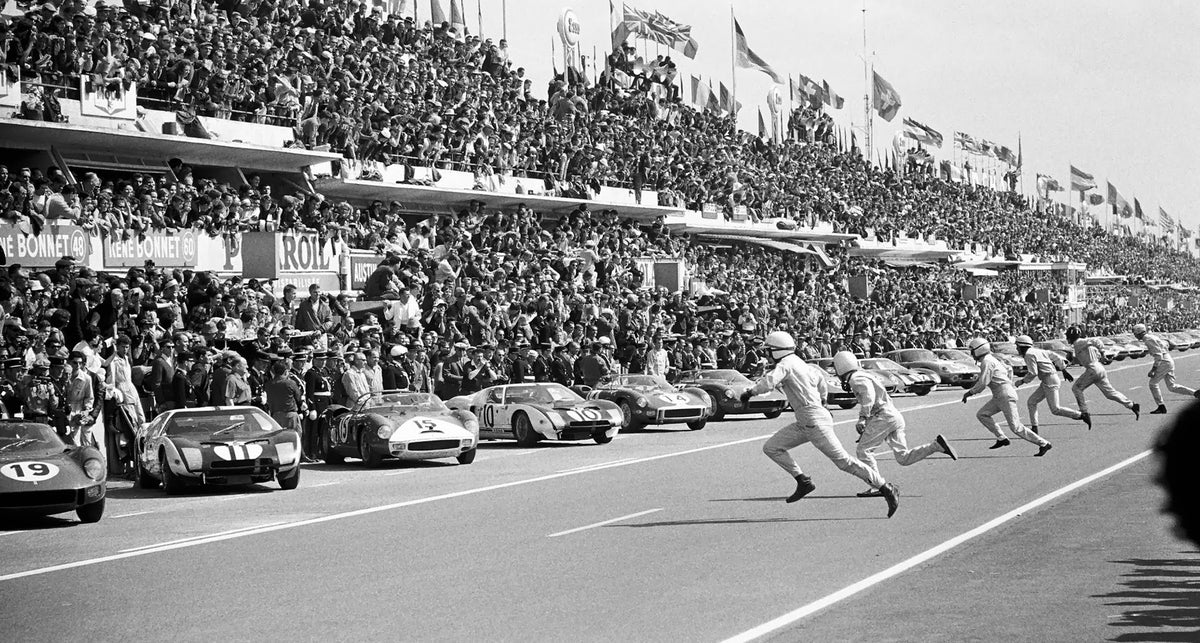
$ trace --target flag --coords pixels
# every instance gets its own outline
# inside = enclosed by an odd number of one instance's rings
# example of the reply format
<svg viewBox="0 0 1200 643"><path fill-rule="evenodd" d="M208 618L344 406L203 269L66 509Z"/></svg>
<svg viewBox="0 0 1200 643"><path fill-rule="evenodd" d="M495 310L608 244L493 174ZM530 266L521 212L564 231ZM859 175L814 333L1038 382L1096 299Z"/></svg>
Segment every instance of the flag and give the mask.
<svg viewBox="0 0 1200 643"><path fill-rule="evenodd" d="M998 150L1000 146L992 142L985 139L980 139L979 144L983 154L995 158L999 159L999 154Z"/></svg>
<svg viewBox="0 0 1200 643"><path fill-rule="evenodd" d="M908 135L912 139L924 144L934 147L941 148L943 144L943 136L937 131L932 128L913 119L905 117L903 121Z"/></svg>
<svg viewBox="0 0 1200 643"><path fill-rule="evenodd" d="M1037 190L1048 195L1051 192L1060 192L1064 190L1063 186L1053 177L1048 175L1039 174L1037 176Z"/></svg>
<svg viewBox="0 0 1200 643"><path fill-rule="evenodd" d="M650 31L655 35L652 39L679 51L689 59L694 59L698 49L698 43L691 35L691 26L680 23L655 10L653 15L648 15L647 23Z"/></svg>
<svg viewBox="0 0 1200 643"><path fill-rule="evenodd" d="M890 122L895 116L902 104L901 99L894 87L873 70L873 92L872 105L884 120Z"/></svg>
<svg viewBox="0 0 1200 643"><path fill-rule="evenodd" d="M1093 175L1086 173L1072 165L1070 166L1071 180L1071 190L1084 191L1094 189L1096 185Z"/></svg>
<svg viewBox="0 0 1200 643"><path fill-rule="evenodd" d="M1017 176L1021 175L1023 163L1023 155L1020 134L1018 140L1018 151L1017 155L1016 164L1014 171Z"/></svg>
<svg viewBox="0 0 1200 643"><path fill-rule="evenodd" d="M1096 206L1102 205L1105 201L1105 197L1099 194L1093 194L1088 196L1087 201L1088 204Z"/></svg>
<svg viewBox="0 0 1200 643"><path fill-rule="evenodd" d="M611 35L611 50L615 51L621 48L627 40L630 34L630 30L626 22L624 13L622 14L613 28ZM613 22L613 17L616 12L614 4L612 0L609 1L610 9L610 23Z"/></svg>
<svg viewBox="0 0 1200 643"><path fill-rule="evenodd" d="M735 18L734 22L735 32L735 55L737 66L744 68L755 69L769 75L776 83L783 84L782 78L771 68L769 64L748 47L745 36L740 25Z"/></svg>
<svg viewBox="0 0 1200 643"><path fill-rule="evenodd" d="M983 153L979 143L969 135L961 132L955 132L955 136L954 141L957 146L965 152L976 154L980 154Z"/></svg>
<svg viewBox="0 0 1200 643"><path fill-rule="evenodd" d="M1017 158L1014 154L1011 149L1004 146L998 146L996 149L996 158L1010 166L1014 166L1017 162Z"/></svg>
<svg viewBox="0 0 1200 643"><path fill-rule="evenodd" d="M765 139L767 136L767 131L765 121L762 112L761 107L758 110L758 135L760 139Z"/></svg>
<svg viewBox="0 0 1200 643"><path fill-rule="evenodd" d="M711 88L711 81L709 81L706 86L706 94L707 100L705 108L718 113L721 111L722 107L718 94Z"/></svg>
<svg viewBox="0 0 1200 643"><path fill-rule="evenodd" d="M1139 201L1136 197L1134 200L1134 215L1137 219L1145 221L1145 216Z"/></svg>
<svg viewBox="0 0 1200 643"><path fill-rule="evenodd" d="M1158 209L1159 213L1159 221L1165 232L1169 231L1173 228L1174 222L1173 218L1160 206Z"/></svg>
<svg viewBox="0 0 1200 643"><path fill-rule="evenodd" d="M462 0L450 0L450 25L453 30L462 37L466 34L466 26L464 14L462 7Z"/></svg>
<svg viewBox="0 0 1200 643"><path fill-rule="evenodd" d="M792 100L797 103L807 104L814 109L820 109L824 101L824 93L822 87L818 85L811 79L802 74L798 74L799 80L794 82L789 75L789 83Z"/></svg>
<svg viewBox="0 0 1200 643"><path fill-rule="evenodd" d="M1114 185L1110 182L1107 182L1107 200L1113 209L1113 213L1124 218L1129 218L1133 216L1134 210L1126 199L1122 196Z"/></svg>
<svg viewBox="0 0 1200 643"><path fill-rule="evenodd" d="M728 113L733 114L734 110L732 94L722 81L719 84L719 97L720 109Z"/></svg>
<svg viewBox="0 0 1200 643"><path fill-rule="evenodd" d="M431 4L431 21L435 27L447 22L445 13L440 3L440 0L430 0Z"/></svg>
<svg viewBox="0 0 1200 643"><path fill-rule="evenodd" d="M824 80L822 82L823 96L825 104L829 105L835 109L843 109L845 99L832 90L828 82Z"/></svg>

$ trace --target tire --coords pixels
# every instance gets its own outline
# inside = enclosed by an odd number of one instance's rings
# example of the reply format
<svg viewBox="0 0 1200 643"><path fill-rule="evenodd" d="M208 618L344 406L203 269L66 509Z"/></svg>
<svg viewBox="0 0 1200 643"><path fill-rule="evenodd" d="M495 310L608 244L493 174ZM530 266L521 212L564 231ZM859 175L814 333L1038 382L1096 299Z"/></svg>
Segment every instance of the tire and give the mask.
<svg viewBox="0 0 1200 643"><path fill-rule="evenodd" d="M358 454L364 465L368 468L376 468L380 466L383 458L372 450L369 444L369 440L365 432L360 431L358 443L359 445Z"/></svg>
<svg viewBox="0 0 1200 643"><path fill-rule="evenodd" d="M165 452L161 452L159 460L162 471L161 476L162 489L169 495L177 495L183 492L184 488L184 483L171 469L166 456Z"/></svg>
<svg viewBox="0 0 1200 643"><path fill-rule="evenodd" d="M932 391L933 387L922 387L920 388L916 388L913 392L918 396L926 396Z"/></svg>
<svg viewBox="0 0 1200 643"><path fill-rule="evenodd" d="M774 410L776 411L765 412L764 415L766 419L775 419L781 416L783 410Z"/></svg>
<svg viewBox="0 0 1200 643"><path fill-rule="evenodd" d="M298 466L293 469L290 475L277 477L277 480L282 490L293 490L298 487L300 480L301 468Z"/></svg>
<svg viewBox="0 0 1200 643"><path fill-rule="evenodd" d="M592 434L593 440L598 444L606 444L611 442L613 438L608 436L605 431L597 431Z"/></svg>
<svg viewBox="0 0 1200 643"><path fill-rule="evenodd" d="M512 423L513 431L519 446L524 447L532 447L537 445L541 438L540 434L533 428L530 421L525 413L518 413L513 418Z"/></svg>
<svg viewBox="0 0 1200 643"><path fill-rule="evenodd" d="M855 401L837 401L836 404L840 409L846 410L854 408L858 403Z"/></svg>
<svg viewBox="0 0 1200 643"><path fill-rule="evenodd" d="M329 464L340 465L345 463L345 456L334 449L330 444L327 437L323 433L320 437L322 454L322 459L325 463Z"/></svg>
<svg viewBox="0 0 1200 643"><path fill-rule="evenodd" d="M619 405L623 418L622 430L631 431L643 428L644 424L634 417L632 408L628 401L622 401Z"/></svg>
<svg viewBox="0 0 1200 643"><path fill-rule="evenodd" d="M725 419L725 411L721 407L719 403L715 402L715 398L714 397L713 413L709 416L708 420L712 421L717 422L721 421Z"/></svg>
<svg viewBox="0 0 1200 643"><path fill-rule="evenodd" d="M474 447L464 452L455 457L459 465L466 465L470 464L475 460L478 448Z"/></svg>
<svg viewBox="0 0 1200 643"><path fill-rule="evenodd" d="M688 422L687 425L689 429L694 431L698 430L702 430L706 425L708 420L705 418L696 421Z"/></svg>
<svg viewBox="0 0 1200 643"><path fill-rule="evenodd" d="M143 489L153 489L159 487L160 481L152 476L141 464L140 458L135 457L136 479L137 487Z"/></svg>
<svg viewBox="0 0 1200 643"><path fill-rule="evenodd" d="M101 520L105 509L105 499L101 498L99 501L81 506L76 509L76 513L81 522L86 523L95 523Z"/></svg>

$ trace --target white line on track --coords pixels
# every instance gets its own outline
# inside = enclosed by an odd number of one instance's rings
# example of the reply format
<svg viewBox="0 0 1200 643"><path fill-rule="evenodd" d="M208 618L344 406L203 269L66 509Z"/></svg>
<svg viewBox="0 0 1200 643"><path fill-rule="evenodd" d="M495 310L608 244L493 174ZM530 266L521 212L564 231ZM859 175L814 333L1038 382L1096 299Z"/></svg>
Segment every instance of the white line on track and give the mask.
<svg viewBox="0 0 1200 643"><path fill-rule="evenodd" d="M285 523L281 522L270 523L251 527L247 527L210 534L196 536L138 547L122 550L119 552L126 557L130 555L138 555L162 548L174 548L180 545L185 545L195 540L211 538L217 536L222 536L233 535L244 532L280 525Z"/></svg>
<svg viewBox="0 0 1200 643"><path fill-rule="evenodd" d="M340 520L503 489L537 483L601 470L593 468L557 473L394 503L376 506L287 523L279 523L233 532L222 532L189 540L134 550L126 550L117 554L0 575L0 582L40 575L153 553L167 551L227 540ZM645 457L608 465L604 468L624 466L650 462L759 441L770 437L771 433L674 452ZM962 403L958 398L948 401L915 406L901 409L905 413ZM1144 368L1144 363L1107 370L1111 372L1135 368ZM839 425L855 422L856 417L833 423ZM1186 355L1179 359L1187 359L1196 355Z"/></svg>
<svg viewBox="0 0 1200 643"><path fill-rule="evenodd" d="M312 488L324 487L329 486L336 485L341 483L341 481L333 481L312 485L306 485L307 487Z"/></svg>
<svg viewBox="0 0 1200 643"><path fill-rule="evenodd" d="M156 512L148 510L144 511L130 513L111 516L110 519L117 519L130 517L154 513Z"/></svg>
<svg viewBox="0 0 1200 643"><path fill-rule="evenodd" d="M576 533L590 529L607 525L656 512L660 511L664 508L655 508L595 523L576 528L550 534L546 537L552 538Z"/></svg>
<svg viewBox="0 0 1200 643"><path fill-rule="evenodd" d="M627 463L636 459L631 457L618 460L591 464L559 471L556 473L568 473L581 472L589 470L609 467Z"/></svg>
<svg viewBox="0 0 1200 643"><path fill-rule="evenodd" d="M763 624L727 639L723 643L744 643L757 639L794 623L818 611L835 604L906 571L1002 525L1023 514L1145 458L1151 454L1152 450L1146 450L1100 471L1053 491L921 553L822 598L807 604Z"/></svg>
<svg viewBox="0 0 1200 643"><path fill-rule="evenodd" d="M416 471L414 468L409 470L398 471L386 473L382 474L385 476L396 476L401 475L410 474ZM313 485L316 486L323 486L321 485Z"/></svg>

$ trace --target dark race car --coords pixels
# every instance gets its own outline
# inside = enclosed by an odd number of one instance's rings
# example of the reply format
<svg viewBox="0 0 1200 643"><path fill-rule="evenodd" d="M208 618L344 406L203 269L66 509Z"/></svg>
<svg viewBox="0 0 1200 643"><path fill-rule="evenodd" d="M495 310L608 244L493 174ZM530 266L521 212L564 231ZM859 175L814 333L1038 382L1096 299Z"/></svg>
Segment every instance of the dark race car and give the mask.
<svg viewBox="0 0 1200 643"><path fill-rule="evenodd" d="M91 446L76 447L65 444L53 428L45 424L15 420L0 420L0 513L23 513L47 515L75 511L81 522L92 523L99 521L103 515L105 507L106 471L100 452Z"/></svg>
<svg viewBox="0 0 1200 643"><path fill-rule="evenodd" d="M837 406L842 409L851 409L857 405L857 398L854 393L846 390L841 379L837 377L832 358L818 358L808 361L823 370L826 374L826 382L828 391L825 403L828 406ZM889 392L894 392L895 382L890 384Z"/></svg>
<svg viewBox="0 0 1200 643"><path fill-rule="evenodd" d="M319 432L326 462L340 464L346 456L360 458L367 467L376 467L386 458L406 460L421 460L441 458L454 458L461 464L470 464L475 458L478 439L479 425L474 415L467 411L450 409L433 394L401 391L366 393L349 408L339 405L330 406L321 416Z"/></svg>
<svg viewBox="0 0 1200 643"><path fill-rule="evenodd" d="M238 485L277 481L283 490L296 489L300 478L300 434L296 431L283 428L262 410L254 407L234 406L179 409L164 412L143 427L135 437L135 462L138 483L141 488L154 488L160 484L168 494L176 494L193 485Z"/></svg>
<svg viewBox="0 0 1200 643"><path fill-rule="evenodd" d="M621 411L624 421L622 428L633 430L651 424L658 425L676 423L686 423L690 430L698 430L703 428L712 412L709 396L705 391L695 387L675 387L661 377L641 374L615 376L585 394L585 398L607 400L617 404Z"/></svg>
<svg viewBox="0 0 1200 643"><path fill-rule="evenodd" d="M918 396L925 396L939 384L939 376L927 369L914 369L903 366L893 360L885 358L865 358L861 360L862 368L876 374L891 378L898 382L896 392L912 393Z"/></svg>
<svg viewBox="0 0 1200 643"><path fill-rule="evenodd" d="M789 406L785 396L777 391L754 397L747 403L743 404L740 399L741 393L753 386L754 382L735 369L713 369L707 370L688 371L681 374L677 384L702 390L712 399L712 413L710 417L713 421L720 421L727 415L739 415L763 413L769 420L777 417Z"/></svg>

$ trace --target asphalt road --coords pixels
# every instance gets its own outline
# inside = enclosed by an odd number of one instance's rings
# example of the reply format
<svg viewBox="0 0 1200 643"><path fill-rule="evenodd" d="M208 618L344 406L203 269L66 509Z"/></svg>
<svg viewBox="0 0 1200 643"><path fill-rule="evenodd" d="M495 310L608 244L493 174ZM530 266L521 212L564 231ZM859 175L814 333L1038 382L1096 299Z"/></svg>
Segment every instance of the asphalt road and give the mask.
<svg viewBox="0 0 1200 643"><path fill-rule="evenodd" d="M112 640L165 636L178 640L599 640L720 640L750 632L779 640L1038 639L1094 639L1123 633L1105 618L1102 599L1078 597L1122 592L1122 574L1150 560L1161 569L1196 570L1185 546L1167 535L1167 520L1153 511L1160 495L1148 480L1153 458L1136 459L1172 416L1134 416L1091 391L1095 431L1061 418L1043 419L1042 431L1056 446L1045 458L1034 458L1035 446L1018 440L1005 450L987 450L993 438L973 419L986 394L962 405L960 389L898 399L907 419L910 446L944 433L961 454L958 463L940 455L903 469L883 455L882 473L901 487L902 508L890 521L883 500L853 497L865 485L837 469L809 446L793 452L819 489L794 506L782 502L794 483L761 453L762 442L787 419L733 419L698 430L652 430L622 435L610 445L564 444L522 450L509 443L485 443L474 465L393 463L380 470L365 470L352 461L343 466L306 465L299 490L283 492L270 485L173 497L114 482L105 519L96 525L81 525L66 517L12 522L0 526L0 611L6 641ZM973 531L978 535L923 562L767 631L753 630ZM1145 360L1110 366L1113 383L1150 409ZM979 533L983 524L1126 460L1128 465ZM838 434L853 449L855 411L834 411ZM1199 353L1178 356L1181 381L1196 382ZM1168 395L1168 403L1178 410L1187 398ZM1130 627L1159 627L1144 619Z"/></svg>

